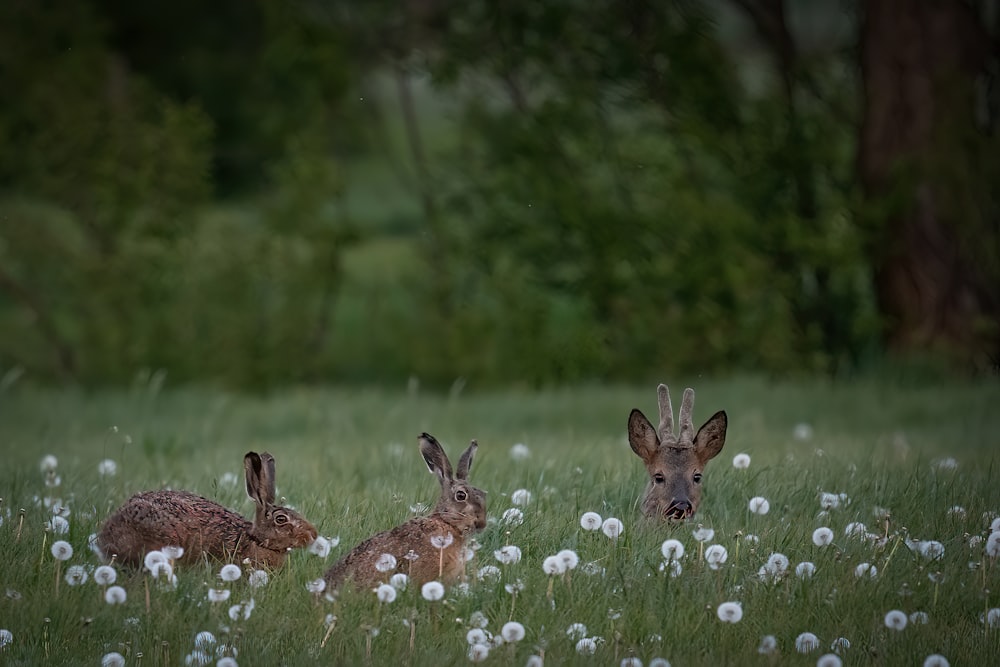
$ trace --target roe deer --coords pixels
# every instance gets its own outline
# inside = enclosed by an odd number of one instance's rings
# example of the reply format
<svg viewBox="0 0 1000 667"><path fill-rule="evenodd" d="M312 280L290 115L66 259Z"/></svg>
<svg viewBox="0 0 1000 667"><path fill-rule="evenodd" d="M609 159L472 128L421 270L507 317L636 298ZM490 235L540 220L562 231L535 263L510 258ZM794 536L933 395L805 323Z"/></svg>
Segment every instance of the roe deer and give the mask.
<svg viewBox="0 0 1000 667"><path fill-rule="evenodd" d="M656 430L639 409L632 409L628 423L628 435L631 448L644 462L650 477L642 502L642 512L647 517L671 520L682 520L691 517L697 510L700 502L702 474L707 462L719 454L726 442L727 418L725 411L717 411L695 434L692 419L694 392L691 388L685 389L679 415L679 436L673 433L673 414L669 391L666 385L658 385L659 425Z"/></svg>

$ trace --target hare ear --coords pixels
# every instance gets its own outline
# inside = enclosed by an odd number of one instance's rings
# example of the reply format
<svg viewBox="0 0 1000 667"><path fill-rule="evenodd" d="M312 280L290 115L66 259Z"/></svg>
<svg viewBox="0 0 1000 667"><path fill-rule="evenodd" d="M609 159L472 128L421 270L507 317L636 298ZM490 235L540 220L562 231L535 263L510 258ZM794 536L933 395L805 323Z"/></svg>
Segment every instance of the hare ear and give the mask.
<svg viewBox="0 0 1000 667"><path fill-rule="evenodd" d="M633 409L630 414L628 422L628 433L629 443L634 452L647 464L652 463L660 443L659 439L653 426L641 411L637 409Z"/></svg>
<svg viewBox="0 0 1000 667"><path fill-rule="evenodd" d="M695 452L703 465L720 453L725 443L728 420L726 411L719 411L702 425L697 434L694 441Z"/></svg>
<svg viewBox="0 0 1000 667"><path fill-rule="evenodd" d="M474 456L477 450L478 444L474 438L465 452L461 455L456 472L456 479L463 480L467 480Z"/></svg>
<svg viewBox="0 0 1000 667"><path fill-rule="evenodd" d="M247 493L249 497L262 507L266 504L264 490L265 464L261 456L256 453L251 451L246 454L244 460Z"/></svg>
<svg viewBox="0 0 1000 667"><path fill-rule="evenodd" d="M449 460L440 443L432 436L426 433L422 433L418 439L421 453L430 471L438 476L439 480L442 484L453 479L452 468Z"/></svg>
<svg viewBox="0 0 1000 667"><path fill-rule="evenodd" d="M265 505L273 505L275 501L275 460L273 456L266 451L260 454L263 465L261 479L261 493Z"/></svg>

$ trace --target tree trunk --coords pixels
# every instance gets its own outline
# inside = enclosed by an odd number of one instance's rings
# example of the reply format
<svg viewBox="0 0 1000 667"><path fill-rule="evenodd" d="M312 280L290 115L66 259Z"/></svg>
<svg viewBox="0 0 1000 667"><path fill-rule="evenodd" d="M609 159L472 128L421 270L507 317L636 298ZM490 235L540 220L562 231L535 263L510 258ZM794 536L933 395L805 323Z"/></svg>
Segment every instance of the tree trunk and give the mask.
<svg viewBox="0 0 1000 667"><path fill-rule="evenodd" d="M977 187L960 175L983 178L975 167L981 142L975 142L975 81L988 62L991 48L988 34L970 6L958 0L875 0L863 4L860 62L863 88L863 118L858 144L858 165L868 213L880 215L872 247L877 302L884 319L884 337L889 351L907 354L944 352L978 364L995 354L997 314L988 295L997 287L984 284L970 260L969 230L981 227L984 213L968 200ZM994 332L983 338L984 324Z"/></svg>

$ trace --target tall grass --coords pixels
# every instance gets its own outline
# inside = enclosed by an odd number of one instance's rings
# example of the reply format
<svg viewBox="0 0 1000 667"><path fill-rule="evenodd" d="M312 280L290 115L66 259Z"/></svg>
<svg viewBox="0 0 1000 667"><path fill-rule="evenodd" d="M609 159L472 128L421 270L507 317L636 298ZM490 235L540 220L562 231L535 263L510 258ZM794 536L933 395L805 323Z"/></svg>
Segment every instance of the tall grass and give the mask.
<svg viewBox="0 0 1000 667"><path fill-rule="evenodd" d="M643 467L625 442L625 421L632 406L655 416L655 387L585 387L537 393L425 395L418 390L288 390L264 398L206 390L160 391L154 383L119 394L16 390L0 396L0 498L0 626L12 634L0 657L5 664L97 664L112 650L125 656L127 664L173 665L197 658L195 637L204 630L214 634L216 645L200 645L213 659L235 653L239 665L365 664L467 664L467 634L480 611L494 635L510 620L524 624L524 640L491 647L486 663L523 665L535 654L548 664L620 664L625 658L665 658L673 664L815 664L839 637L851 644L840 652L845 664L921 664L927 655L942 654L953 664L989 664L1000 652L1000 629L982 621L1000 603L998 566L971 537L985 537L1000 505L996 448L1000 426L1000 391L995 384L906 387L873 381L844 385L810 382L776 384L747 378L697 381L696 423L723 407L731 418L724 452L707 467L703 504L694 522L678 526L652 525L640 519L636 502L646 482ZM262 588L218 579L219 564L178 567L176 588L164 587L141 572L118 571L128 599L110 606L92 578L77 587L55 579L73 565L98 565L86 541L110 512L134 491L165 486L192 490L251 516L241 481L241 457L249 449L271 451L277 459L278 496L313 520L322 535L340 539L326 559L300 550ZM438 488L417 452L416 435L425 430L437 436L454 459L472 437L481 443L469 480L488 492L489 520L465 587L452 587L441 602L427 602L413 586L388 604L363 590L331 602L305 588L359 540L408 518L417 504L434 504ZM585 510L624 521L624 533L617 541L579 526ZM675 537L686 548L679 577L662 570L661 543ZM543 560L567 548L581 559L576 569L551 577L541 570ZM69 508L67 535L46 533L47 498ZM927 622L892 631L883 620L892 609L927 613ZM519 526L500 520L521 487L532 493ZM785 554L791 565L785 577L759 576L760 569L774 552ZM593 655L581 655L566 629L582 623L597 647ZM698 555L712 543L726 547L729 559L716 571ZM737 624L720 622L716 609L726 601L739 602L744 615ZM58 458L58 486L48 486L38 463L48 453ZM58 566L49 549L58 538L73 545L74 557ZM521 562L501 565L493 552L508 543L521 548ZM821 646L808 654L797 653L794 640L803 632L815 633ZM918 541L940 541L944 554L934 560L921 555ZM812 532L823 525L834 530L833 544L818 548ZM873 537L863 540L844 535L850 522L863 522ZM767 515L751 514L747 502L756 495L770 501ZM253 597L250 617L230 618L230 607ZM692 535L698 524L715 529L714 538L700 546ZM792 570L803 560L816 564L813 577L801 580ZM761 654L757 649L766 634L776 637L777 653ZM226 603L208 602L208 588L232 590ZM531 456L520 461L509 456L514 443L526 444ZM748 469L733 468L732 456L743 451L752 457ZM823 493L844 494L836 508L820 507ZM498 580L476 577L487 564L500 568ZM876 566L875 578L854 575L861 562ZM103 459L116 461L116 475L98 473Z"/></svg>

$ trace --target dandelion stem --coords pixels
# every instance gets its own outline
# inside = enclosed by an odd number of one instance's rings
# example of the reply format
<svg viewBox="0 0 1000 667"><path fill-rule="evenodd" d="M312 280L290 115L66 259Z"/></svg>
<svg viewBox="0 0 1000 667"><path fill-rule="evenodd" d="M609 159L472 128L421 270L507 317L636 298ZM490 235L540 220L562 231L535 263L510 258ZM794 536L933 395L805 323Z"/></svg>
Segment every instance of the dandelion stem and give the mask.
<svg viewBox="0 0 1000 667"><path fill-rule="evenodd" d="M513 620L517 595L517 591L516 586L512 592L512 601L511 608L508 620L509 621Z"/></svg>
<svg viewBox="0 0 1000 667"><path fill-rule="evenodd" d="M145 607L147 615L150 611L150 600L149 581L149 577L144 577L145 601Z"/></svg>
<svg viewBox="0 0 1000 667"><path fill-rule="evenodd" d="M438 579L442 579L443 567L443 553L444 549L439 547L439 574Z"/></svg>
<svg viewBox="0 0 1000 667"><path fill-rule="evenodd" d="M61 569L61 561L56 559L55 582L55 597L58 597L59 593L59 588Z"/></svg>
<svg viewBox="0 0 1000 667"><path fill-rule="evenodd" d="M366 660L366 664L371 664L371 657L372 635L371 628L365 630L366 636L365 644Z"/></svg>
<svg viewBox="0 0 1000 667"><path fill-rule="evenodd" d="M21 535L23 525L24 521L25 511L23 508L19 510L19 516L18 527L16 532L15 543L19 542Z"/></svg>
<svg viewBox="0 0 1000 667"><path fill-rule="evenodd" d="M337 617L335 616L332 620L328 627L326 632L323 637L320 644L320 648L323 648L332 634L333 631L337 623Z"/></svg>
<svg viewBox="0 0 1000 667"><path fill-rule="evenodd" d="M48 533L43 531L43 541L41 547L41 554L38 565L40 570L44 562L45 553Z"/></svg>

